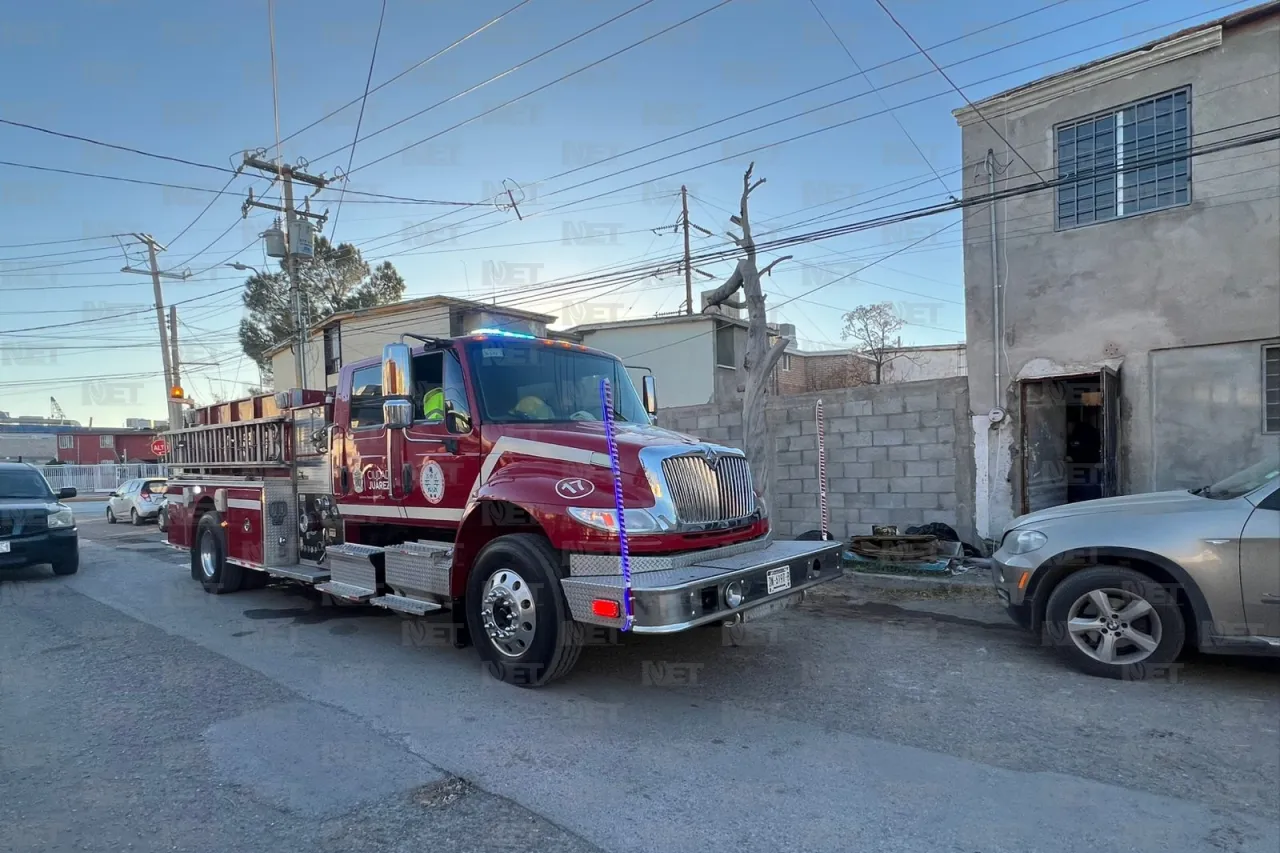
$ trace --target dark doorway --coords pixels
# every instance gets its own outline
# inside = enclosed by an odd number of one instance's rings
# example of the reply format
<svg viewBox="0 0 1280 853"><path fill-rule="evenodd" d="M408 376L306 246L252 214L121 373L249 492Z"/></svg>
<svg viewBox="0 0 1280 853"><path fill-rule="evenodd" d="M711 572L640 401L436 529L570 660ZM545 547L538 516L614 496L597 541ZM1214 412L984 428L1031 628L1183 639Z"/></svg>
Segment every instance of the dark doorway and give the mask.
<svg viewBox="0 0 1280 853"><path fill-rule="evenodd" d="M1117 494L1118 373L1107 370L1093 374L1022 381L1021 386L1022 430L1021 455L1021 512L1025 513L1063 504L1097 499Z"/></svg>

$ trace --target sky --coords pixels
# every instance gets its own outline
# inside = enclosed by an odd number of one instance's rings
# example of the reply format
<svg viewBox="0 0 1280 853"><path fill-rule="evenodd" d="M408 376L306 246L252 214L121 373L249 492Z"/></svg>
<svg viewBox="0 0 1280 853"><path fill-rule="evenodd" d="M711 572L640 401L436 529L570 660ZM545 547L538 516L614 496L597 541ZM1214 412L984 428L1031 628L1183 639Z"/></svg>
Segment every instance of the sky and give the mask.
<svg viewBox="0 0 1280 853"><path fill-rule="evenodd" d="M165 390L150 278L120 268L146 268L146 252L130 234L149 233L164 246L160 269L191 276L163 282L164 302L177 305L184 389L200 403L242 395L259 376L236 342L243 274L226 263L268 268L260 236L275 214L241 206L249 194L279 204L279 187L252 169L233 175L247 149L345 179L312 198L310 210L329 213L323 235L355 244L370 262L391 261L407 281L406 299L440 293L536 310L559 317L558 327L675 312L684 300L684 278L670 269L681 253L679 189L688 186L690 221L714 236L694 232L693 253L724 250L748 162L766 182L752 193L750 211L758 240L832 227L939 202L961 193L960 135L951 111L972 101L1251 5L1185 0L1016 0L1003 3L881 0L850 0L387 0L375 56L381 0L242 0L181 4L128 0L62 0L9 6L0 25L0 118L190 162L181 164L0 123L0 412L48 416L51 395L69 418L117 427L128 417L164 418ZM772 321L795 324L801 350L842 348L842 316L859 305L891 301L902 320L905 345L963 341L963 257L958 214L952 213L798 245L764 282ZM644 281L588 286L573 281L600 272L633 269L660 272ZM695 279L695 299L731 272L733 260L709 260ZM159 186L30 169L29 165L169 185ZM360 102L373 58L372 87L423 63Z"/></svg>

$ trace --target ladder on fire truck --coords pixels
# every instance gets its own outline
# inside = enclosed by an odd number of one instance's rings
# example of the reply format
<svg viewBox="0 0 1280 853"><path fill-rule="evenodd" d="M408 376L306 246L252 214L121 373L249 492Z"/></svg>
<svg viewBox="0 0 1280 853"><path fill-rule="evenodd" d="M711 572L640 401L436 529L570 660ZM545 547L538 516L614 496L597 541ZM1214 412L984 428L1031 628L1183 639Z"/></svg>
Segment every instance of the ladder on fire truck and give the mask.
<svg viewBox="0 0 1280 853"><path fill-rule="evenodd" d="M165 462L176 468L288 468L288 419L284 416L246 421L221 423L190 427L167 435L171 446Z"/></svg>

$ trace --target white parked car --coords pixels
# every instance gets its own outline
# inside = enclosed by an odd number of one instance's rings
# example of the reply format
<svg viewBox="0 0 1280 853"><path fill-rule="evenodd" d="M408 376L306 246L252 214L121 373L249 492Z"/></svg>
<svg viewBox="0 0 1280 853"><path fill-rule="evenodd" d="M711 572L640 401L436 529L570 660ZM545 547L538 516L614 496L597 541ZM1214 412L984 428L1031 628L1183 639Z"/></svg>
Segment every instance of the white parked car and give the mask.
<svg viewBox="0 0 1280 853"><path fill-rule="evenodd" d="M165 478L141 478L128 481L109 495L106 510L107 523L113 524L122 519L127 519L136 526L140 525L149 520L158 519L165 497L166 483Z"/></svg>

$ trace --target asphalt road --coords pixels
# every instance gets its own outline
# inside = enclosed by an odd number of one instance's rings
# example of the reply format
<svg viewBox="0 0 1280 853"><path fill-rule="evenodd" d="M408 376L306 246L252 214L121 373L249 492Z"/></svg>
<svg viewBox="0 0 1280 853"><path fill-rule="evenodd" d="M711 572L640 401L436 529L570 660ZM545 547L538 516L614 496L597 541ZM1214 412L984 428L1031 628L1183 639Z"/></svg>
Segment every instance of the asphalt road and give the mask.
<svg viewBox="0 0 1280 853"><path fill-rule="evenodd" d="M0 581L0 823L14 851L267 849L321 851L460 850L585 851L878 851L1018 853L1065 850L1274 852L1280 848L1280 671L1270 662L1200 658L1178 666L1160 683L1120 683L1079 676L1019 632L847 608L838 598L805 605L730 641L717 629L664 639L600 640L565 681L537 692L505 687L482 672L473 649L452 649L445 622L322 604L311 592L288 586L219 597L206 595L153 527L107 526L97 512L84 512L81 573L56 579L45 569L10 573Z"/></svg>

